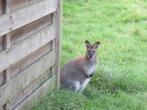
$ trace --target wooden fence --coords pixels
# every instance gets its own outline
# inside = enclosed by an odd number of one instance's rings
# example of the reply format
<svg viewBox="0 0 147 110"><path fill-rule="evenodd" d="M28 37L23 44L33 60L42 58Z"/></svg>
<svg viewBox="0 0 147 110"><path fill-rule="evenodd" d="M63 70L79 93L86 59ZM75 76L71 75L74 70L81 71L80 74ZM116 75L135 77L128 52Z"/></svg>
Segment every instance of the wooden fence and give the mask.
<svg viewBox="0 0 147 110"><path fill-rule="evenodd" d="M60 40L61 10L60 11L61 1L59 0L0 0L0 110L19 110L24 109L29 110L32 105L37 102L50 91L59 86L59 73L60 51Z"/></svg>

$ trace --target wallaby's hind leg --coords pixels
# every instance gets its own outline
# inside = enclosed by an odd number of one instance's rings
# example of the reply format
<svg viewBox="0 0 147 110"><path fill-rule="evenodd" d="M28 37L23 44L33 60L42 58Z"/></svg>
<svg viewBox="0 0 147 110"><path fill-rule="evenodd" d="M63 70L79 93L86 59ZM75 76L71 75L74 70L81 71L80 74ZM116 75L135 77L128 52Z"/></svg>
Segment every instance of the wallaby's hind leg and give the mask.
<svg viewBox="0 0 147 110"><path fill-rule="evenodd" d="M86 79L80 87L78 91L79 92L81 92L85 89L88 84L90 80L91 79Z"/></svg>
<svg viewBox="0 0 147 110"><path fill-rule="evenodd" d="M77 92L78 91L80 87L80 83L77 81L64 81L63 83L62 81L61 88L62 88L70 90Z"/></svg>

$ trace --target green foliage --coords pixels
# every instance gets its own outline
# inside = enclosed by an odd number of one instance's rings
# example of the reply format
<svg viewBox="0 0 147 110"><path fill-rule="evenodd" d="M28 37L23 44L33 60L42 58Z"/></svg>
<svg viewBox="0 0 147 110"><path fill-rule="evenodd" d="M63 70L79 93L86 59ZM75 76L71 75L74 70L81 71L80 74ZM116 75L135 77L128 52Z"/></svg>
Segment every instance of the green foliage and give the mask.
<svg viewBox="0 0 147 110"><path fill-rule="evenodd" d="M96 72L90 83L87 87L82 94L75 93L68 91L57 91L49 95L39 104L35 106L33 110L147 110L147 73L147 21L147 1L143 0L64 0L63 5L63 17L64 15L63 22L62 51L61 64L62 65L69 61L69 60L84 54L85 48L84 41L87 39L93 42L97 40L101 40L101 45L98 51L99 59L99 64Z"/></svg>

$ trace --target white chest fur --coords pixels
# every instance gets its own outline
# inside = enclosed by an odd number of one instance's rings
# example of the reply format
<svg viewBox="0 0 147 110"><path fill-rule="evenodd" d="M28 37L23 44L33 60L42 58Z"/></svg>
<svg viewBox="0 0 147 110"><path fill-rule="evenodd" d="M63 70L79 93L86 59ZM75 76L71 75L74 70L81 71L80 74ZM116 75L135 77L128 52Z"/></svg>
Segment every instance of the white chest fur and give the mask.
<svg viewBox="0 0 147 110"><path fill-rule="evenodd" d="M84 68L85 72L89 75L90 75L94 72L96 68L96 64L94 63L90 64L92 63L90 63L84 66Z"/></svg>

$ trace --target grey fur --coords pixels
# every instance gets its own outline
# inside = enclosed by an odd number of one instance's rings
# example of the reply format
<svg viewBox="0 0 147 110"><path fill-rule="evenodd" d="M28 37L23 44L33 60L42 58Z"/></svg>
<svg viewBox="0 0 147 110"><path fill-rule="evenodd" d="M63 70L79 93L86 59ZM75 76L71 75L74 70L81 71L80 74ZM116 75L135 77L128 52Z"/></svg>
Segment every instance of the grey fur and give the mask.
<svg viewBox="0 0 147 110"><path fill-rule="evenodd" d="M97 61L96 54L96 52L94 56L93 54L93 58L89 59L88 59L85 57L84 57L80 59L76 59L71 61L64 65L63 69L61 71L61 88L67 89L78 92L82 92L85 87L84 86L88 85L87 84L87 82L86 83L83 87L83 83L84 85L85 81L89 81L91 78L89 77L93 75L90 74L93 74L96 67ZM76 86L78 85L79 83L79 86ZM91 70L92 68L92 72ZM76 84L77 82L77 85Z"/></svg>

